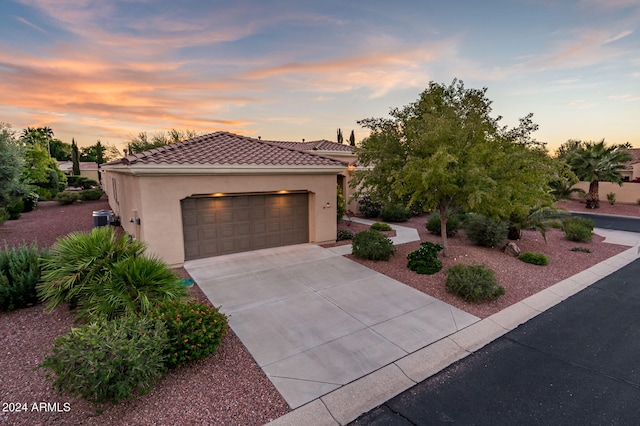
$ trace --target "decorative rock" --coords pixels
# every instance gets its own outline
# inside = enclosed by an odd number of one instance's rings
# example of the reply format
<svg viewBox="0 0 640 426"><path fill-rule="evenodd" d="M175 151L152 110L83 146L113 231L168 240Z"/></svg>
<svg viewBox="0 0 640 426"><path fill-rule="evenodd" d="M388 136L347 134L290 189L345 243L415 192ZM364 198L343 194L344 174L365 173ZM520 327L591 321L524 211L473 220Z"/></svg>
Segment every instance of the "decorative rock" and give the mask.
<svg viewBox="0 0 640 426"><path fill-rule="evenodd" d="M521 251L519 247L517 246L515 242L509 242L503 247L503 251L508 255L513 257L517 257L520 255Z"/></svg>

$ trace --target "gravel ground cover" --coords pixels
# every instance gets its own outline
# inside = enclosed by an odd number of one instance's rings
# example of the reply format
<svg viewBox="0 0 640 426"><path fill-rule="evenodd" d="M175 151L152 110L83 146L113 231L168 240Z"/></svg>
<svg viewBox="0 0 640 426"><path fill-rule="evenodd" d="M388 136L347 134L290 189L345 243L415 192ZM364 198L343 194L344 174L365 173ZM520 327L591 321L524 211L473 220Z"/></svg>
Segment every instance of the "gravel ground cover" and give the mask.
<svg viewBox="0 0 640 426"><path fill-rule="evenodd" d="M151 392L137 399L106 407L101 413L84 400L58 394L47 380L43 370L32 371L49 352L56 337L73 327L73 318L64 306L48 314L41 305L0 315L0 404L27 403L27 411L8 413L0 410L0 424L21 425L149 425L164 424L187 425L259 425L285 414L290 409L232 331L224 339L216 354L207 359L173 370L156 384ZM523 251L537 251L546 254L550 260L549 266L534 266L507 256L499 250L471 246L461 233L450 240L451 256L443 260L444 270L455 263L484 263L495 271L500 282L506 289L506 295L494 302L479 304L464 303L444 291L444 272L429 276L415 274L406 268L406 255L418 247L419 242L400 245L391 262L368 262L349 256L357 261L475 315L485 317L627 248L603 243L600 236L587 244L564 241L559 230L549 232L547 244L536 232L526 231L523 238L518 244ZM93 227L92 211L109 208L105 200L60 207L57 203L41 203L36 211L24 214L18 221L8 221L0 226L0 246L37 241L40 247L50 246L59 237L76 230L87 231ZM416 227L422 240L438 242L439 238L428 233L425 228L426 216L413 218L403 225ZM615 213L605 207L595 212L640 216L640 206L616 204ZM589 247L593 253L573 252L569 249L576 246ZM573 201L562 206L578 212L580 204ZM369 227L354 224L352 229L348 224L342 224L355 232ZM196 297L205 298L196 285L191 290ZM33 409L34 402L39 409L41 403L50 404L41 411ZM186 278L186 271L179 269L178 273Z"/></svg>

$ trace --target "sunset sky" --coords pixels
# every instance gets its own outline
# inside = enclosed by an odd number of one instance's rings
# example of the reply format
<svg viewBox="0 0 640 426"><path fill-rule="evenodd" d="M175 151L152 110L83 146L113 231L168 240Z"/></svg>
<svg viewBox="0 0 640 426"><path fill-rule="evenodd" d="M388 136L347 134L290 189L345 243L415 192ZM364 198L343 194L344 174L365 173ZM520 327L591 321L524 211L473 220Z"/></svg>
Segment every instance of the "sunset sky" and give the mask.
<svg viewBox="0 0 640 426"><path fill-rule="evenodd" d="M368 134L356 122L367 117L386 117L390 109L412 103L431 81L448 84L458 77L469 88L487 87L495 116L503 116L502 124L513 126L530 111L541 128L534 136L552 150L568 139L596 140L640 146L640 0L410 0L325 1L107 0L0 0L0 121L9 123L19 132L26 127L50 126L65 143L74 137L81 147L93 144L98 140L122 148L124 141L144 130L150 134L172 128L205 132L223 130L270 140L335 139L339 127L347 137L353 128L358 142Z"/></svg>

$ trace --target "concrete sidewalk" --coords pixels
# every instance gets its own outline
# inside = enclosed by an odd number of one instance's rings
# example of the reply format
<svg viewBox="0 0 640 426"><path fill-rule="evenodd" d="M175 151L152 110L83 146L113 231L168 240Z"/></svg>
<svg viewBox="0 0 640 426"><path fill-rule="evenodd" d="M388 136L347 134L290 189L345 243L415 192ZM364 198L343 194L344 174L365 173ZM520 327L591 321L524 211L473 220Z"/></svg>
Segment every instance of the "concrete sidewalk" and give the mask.
<svg viewBox="0 0 640 426"><path fill-rule="evenodd" d="M640 249L640 234L600 229L595 229L594 232L605 237L605 242L630 246L631 248L584 271L558 283L462 330L454 333L406 356L374 372L317 399L269 423L274 426L307 424L312 425L346 425L362 414L374 408L457 361L476 351L534 317L637 259Z"/></svg>

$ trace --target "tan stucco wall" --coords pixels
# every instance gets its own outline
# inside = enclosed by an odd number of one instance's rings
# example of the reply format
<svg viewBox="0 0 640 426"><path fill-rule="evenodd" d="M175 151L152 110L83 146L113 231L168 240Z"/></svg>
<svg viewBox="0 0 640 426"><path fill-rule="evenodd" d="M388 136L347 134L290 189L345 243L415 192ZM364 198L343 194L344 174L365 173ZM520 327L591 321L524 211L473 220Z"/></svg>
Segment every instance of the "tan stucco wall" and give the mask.
<svg viewBox="0 0 640 426"><path fill-rule="evenodd" d="M630 182L624 183L620 186L610 182L599 182L599 199L602 201L607 201L607 194L611 192L616 193L616 202L621 203L636 204L640 198L640 183L634 183ZM587 193L589 189L589 182L580 182L573 187L582 189Z"/></svg>
<svg viewBox="0 0 640 426"><path fill-rule="evenodd" d="M98 170L94 170L92 169L90 170L80 170L80 176L83 176L89 179L96 180L94 181L99 182L99 179Z"/></svg>
<svg viewBox="0 0 640 426"><path fill-rule="evenodd" d="M170 265L181 265L184 261L184 243L180 200L196 194L211 194L218 193L229 194L250 192L309 191L309 241L313 243L333 242L336 237L336 207L335 196L336 174L241 175L195 176L135 176L103 170L103 185L108 195L111 207L121 218L123 228L132 235L148 243L148 252L159 256ZM117 202L112 185L112 177L117 180ZM135 217L140 217L140 225L135 224ZM129 222L129 218L133 219L134 223Z"/></svg>

